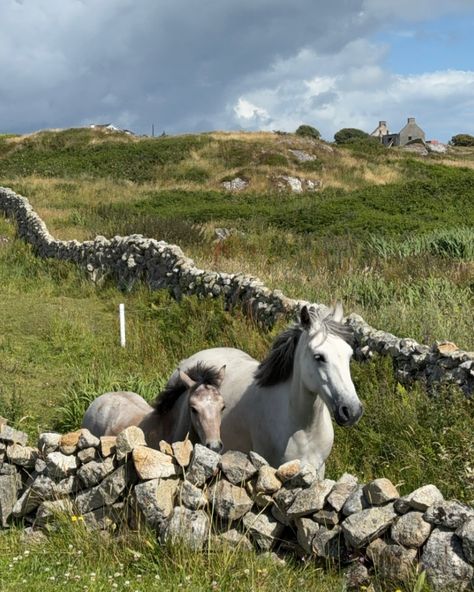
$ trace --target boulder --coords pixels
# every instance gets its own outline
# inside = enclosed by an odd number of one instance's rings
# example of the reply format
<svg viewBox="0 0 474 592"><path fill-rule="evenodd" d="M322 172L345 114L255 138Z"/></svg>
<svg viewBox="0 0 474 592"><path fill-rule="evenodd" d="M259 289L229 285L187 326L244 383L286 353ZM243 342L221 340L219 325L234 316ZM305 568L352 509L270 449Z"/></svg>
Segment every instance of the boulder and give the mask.
<svg viewBox="0 0 474 592"><path fill-rule="evenodd" d="M208 539L210 525L208 516L201 510L193 511L183 507L175 507L172 514L165 531L164 540L176 544L183 544L194 550L201 550L204 546Z"/></svg>
<svg viewBox="0 0 474 592"><path fill-rule="evenodd" d="M253 549L253 547L248 537L243 534L236 529L229 529L217 535L214 539L214 541L217 547L222 546L228 546L234 549L238 548L243 549L249 551Z"/></svg>
<svg viewBox="0 0 474 592"><path fill-rule="evenodd" d="M6 424L0 425L0 442L4 442L10 444L18 444L26 446L28 438L27 434L23 432L17 430L11 427Z"/></svg>
<svg viewBox="0 0 474 592"><path fill-rule="evenodd" d="M383 506L375 506L350 515L342 523L342 529L348 546L355 548L361 548L374 539L378 537L391 526L397 515L394 510L393 503Z"/></svg>
<svg viewBox="0 0 474 592"><path fill-rule="evenodd" d="M364 495L369 504L378 506L394 500L400 497L398 491L389 479L383 478L379 478L372 481L363 487Z"/></svg>
<svg viewBox="0 0 474 592"><path fill-rule="evenodd" d="M328 503L338 512L341 510L351 494L354 492L358 485L357 478L347 473L344 473L337 482L336 482L327 499Z"/></svg>
<svg viewBox="0 0 474 592"><path fill-rule="evenodd" d="M146 446L139 445L134 447L132 454L133 462L138 476L141 480L165 478L177 475L177 466L175 465L171 456L164 454L158 450L153 449Z"/></svg>
<svg viewBox="0 0 474 592"><path fill-rule="evenodd" d="M280 480L276 476L276 470L268 465L264 465L259 468L256 484L255 486L256 492L267 494L272 494L279 490L282 484Z"/></svg>
<svg viewBox="0 0 474 592"><path fill-rule="evenodd" d="M118 460L125 458L129 454L138 446L146 447L145 437L143 431L138 426L129 426L118 435L116 441L116 456Z"/></svg>
<svg viewBox="0 0 474 592"><path fill-rule="evenodd" d="M77 456L79 460L82 464L86 464L94 460L97 460L97 452L96 448L92 447L90 447L79 451L77 455Z"/></svg>
<svg viewBox="0 0 474 592"><path fill-rule="evenodd" d="M235 485L239 485L243 484L250 479L257 473L257 469L255 467L250 461L247 455L238 451L226 451L221 457L219 466L228 480Z"/></svg>
<svg viewBox="0 0 474 592"><path fill-rule="evenodd" d="M443 495L435 485L430 484L421 487L400 499L395 504L396 511L404 514L409 508L421 512L425 512L428 508L434 504L444 501Z"/></svg>
<svg viewBox="0 0 474 592"><path fill-rule="evenodd" d="M105 477L100 484L85 492L80 494L76 498L75 503L80 513L83 514L94 510L104 505L111 505L116 502L119 497L124 491L128 483L127 474L127 467L122 465L112 473Z"/></svg>
<svg viewBox="0 0 474 592"><path fill-rule="evenodd" d="M316 556L328 559L332 559L338 561L340 560L342 554L342 550L344 547L342 537L341 526L336 526L331 529L321 526L314 535L312 543L313 552Z"/></svg>
<svg viewBox="0 0 474 592"><path fill-rule="evenodd" d="M329 527L337 525L339 522L339 516L337 511L326 509L322 509L313 515L313 519L322 526Z"/></svg>
<svg viewBox="0 0 474 592"><path fill-rule="evenodd" d="M434 525L449 528L454 530L460 527L465 521L474 517L474 509L468 507L456 501L452 500L436 503L429 507L423 516L424 520Z"/></svg>
<svg viewBox="0 0 474 592"><path fill-rule="evenodd" d="M114 454L116 450L116 444L117 436L101 436L100 439L100 452L102 457L105 458Z"/></svg>
<svg viewBox="0 0 474 592"><path fill-rule="evenodd" d="M37 446L41 453L45 456L51 452L56 452L59 448L61 438L61 434L53 432L40 433Z"/></svg>
<svg viewBox="0 0 474 592"><path fill-rule="evenodd" d="M431 533L432 527L430 524L423 519L423 513L419 512L411 511L398 518L391 528L391 537L396 543L405 547L417 549L423 545Z"/></svg>
<svg viewBox="0 0 474 592"><path fill-rule="evenodd" d="M153 479L137 484L134 489L134 495L137 505L149 526L161 533L166 525L166 521L173 511L174 502L178 486L178 481L174 479Z"/></svg>
<svg viewBox="0 0 474 592"><path fill-rule="evenodd" d="M194 447L193 457L188 469L187 478L191 483L197 486L202 486L209 479L216 474L220 458L219 454L200 444L196 444Z"/></svg>
<svg viewBox="0 0 474 592"><path fill-rule="evenodd" d="M269 464L262 456L257 453L253 451L249 451L249 458L253 465L258 469L263 466Z"/></svg>
<svg viewBox="0 0 474 592"><path fill-rule="evenodd" d="M243 517L242 522L243 526L249 534L254 543L262 550L270 550L276 542L283 532L284 526L278 522L271 516L264 513L257 514L251 511Z"/></svg>
<svg viewBox="0 0 474 592"><path fill-rule="evenodd" d="M20 483L16 471L15 473L8 475L0 475L0 527L8 527L8 521L11 515L16 502Z"/></svg>
<svg viewBox="0 0 474 592"><path fill-rule="evenodd" d="M208 498L205 492L188 481L186 480L182 482L179 495L180 504L184 505L186 507L191 510L195 510L203 508L208 504Z"/></svg>
<svg viewBox="0 0 474 592"><path fill-rule="evenodd" d="M114 470L114 466L113 459L109 457L100 462L96 461L92 461L83 465L78 469L77 474L83 485L87 488L93 487L99 483L109 474Z"/></svg>
<svg viewBox="0 0 474 592"><path fill-rule="evenodd" d="M47 472L50 477L56 480L60 480L65 478L72 474L76 471L78 464L77 458L73 455L66 455L58 451L47 454L46 458Z"/></svg>
<svg viewBox="0 0 474 592"><path fill-rule="evenodd" d="M242 487L237 486L225 480L221 480L210 489L209 497L212 502L215 513L221 519L225 521L232 521L240 518L252 508L253 502Z"/></svg>
<svg viewBox="0 0 474 592"><path fill-rule="evenodd" d="M342 511L345 516L349 516L355 513L357 513L369 507L369 505L364 495L363 486L359 485L350 493L346 501L343 506Z"/></svg>
<svg viewBox="0 0 474 592"><path fill-rule="evenodd" d="M417 551L414 549L408 549L396 544L388 544L381 539L377 539L369 545L367 552L368 555L372 561L377 574L385 581L393 581L406 582L411 580L416 572L416 565Z"/></svg>
<svg viewBox="0 0 474 592"><path fill-rule="evenodd" d="M456 535L460 538L462 542L462 546L464 554L468 562L474 565L474 518L470 518L461 526L456 530Z"/></svg>
<svg viewBox="0 0 474 592"><path fill-rule="evenodd" d="M296 496L293 502L288 508L286 512L288 517L294 518L314 513L322 509L323 508L327 497L334 485L334 481L327 479L316 482L308 488L300 491Z"/></svg>
<svg viewBox="0 0 474 592"><path fill-rule="evenodd" d="M192 442L188 439L181 442L176 442L171 445L172 454L180 467L186 468L189 464L191 460L193 451L193 446Z"/></svg>
<svg viewBox="0 0 474 592"><path fill-rule="evenodd" d="M88 429L82 428L80 431L80 435L78 440L77 445L78 450L83 450L89 448L98 448L100 445L100 439L93 435Z"/></svg>
<svg viewBox="0 0 474 592"><path fill-rule="evenodd" d="M8 446L6 453L8 460L15 465L30 469L34 467L39 454L38 449L31 447L18 444L12 444Z"/></svg>
<svg viewBox="0 0 474 592"><path fill-rule="evenodd" d="M72 455L77 451L78 447L78 443L81 433L81 429L76 431L70 432L61 436L59 444L59 450L62 454L67 455Z"/></svg>
<svg viewBox="0 0 474 592"><path fill-rule="evenodd" d="M295 524L297 531L297 540L299 544L305 552L309 554L313 554L313 539L316 533L321 526L310 518L306 517L300 517L295 519Z"/></svg>

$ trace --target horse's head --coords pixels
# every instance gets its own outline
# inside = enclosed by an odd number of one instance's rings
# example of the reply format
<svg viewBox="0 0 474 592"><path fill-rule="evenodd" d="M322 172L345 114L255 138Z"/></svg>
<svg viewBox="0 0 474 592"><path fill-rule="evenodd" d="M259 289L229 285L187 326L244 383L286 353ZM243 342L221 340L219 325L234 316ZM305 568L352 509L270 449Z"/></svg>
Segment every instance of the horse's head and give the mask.
<svg viewBox="0 0 474 592"><path fill-rule="evenodd" d="M356 423L364 412L351 378L350 369L350 360L353 352L352 348L347 342L347 327L341 324L343 316L342 304L338 303L326 316L322 315L312 307L303 306L300 313L300 319L304 337L300 342L303 347L301 368L301 375L304 386L311 392L319 394L326 404L337 423L342 426L350 426Z"/></svg>
<svg viewBox="0 0 474 592"><path fill-rule="evenodd" d="M189 394L188 400L191 423L201 442L207 447L216 452L221 452L223 448L220 432L222 413L225 407L224 399L218 388L223 380L225 371L225 365L218 372L216 381L218 386L213 384L201 383L196 382L180 369L179 373L181 380L188 386Z"/></svg>

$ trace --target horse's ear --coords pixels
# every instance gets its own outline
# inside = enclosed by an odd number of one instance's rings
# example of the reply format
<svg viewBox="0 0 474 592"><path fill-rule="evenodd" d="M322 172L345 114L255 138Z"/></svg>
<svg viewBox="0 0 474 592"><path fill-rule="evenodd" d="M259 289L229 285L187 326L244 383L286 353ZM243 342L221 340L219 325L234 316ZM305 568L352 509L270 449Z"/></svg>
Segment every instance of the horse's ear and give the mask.
<svg viewBox="0 0 474 592"><path fill-rule="evenodd" d="M341 301L338 300L333 307L332 314L333 320L338 323L341 323L343 319L343 307Z"/></svg>
<svg viewBox="0 0 474 592"><path fill-rule="evenodd" d="M223 365L219 370L216 378L219 385L220 386L223 380L225 375L226 365Z"/></svg>
<svg viewBox="0 0 474 592"><path fill-rule="evenodd" d="M310 313L307 306L305 305L301 308L300 315L300 321L302 326L305 330L309 330L311 327L311 318Z"/></svg>
<svg viewBox="0 0 474 592"><path fill-rule="evenodd" d="M180 369L179 370L179 376L181 380L189 389L195 386L197 383L188 376L185 372Z"/></svg>

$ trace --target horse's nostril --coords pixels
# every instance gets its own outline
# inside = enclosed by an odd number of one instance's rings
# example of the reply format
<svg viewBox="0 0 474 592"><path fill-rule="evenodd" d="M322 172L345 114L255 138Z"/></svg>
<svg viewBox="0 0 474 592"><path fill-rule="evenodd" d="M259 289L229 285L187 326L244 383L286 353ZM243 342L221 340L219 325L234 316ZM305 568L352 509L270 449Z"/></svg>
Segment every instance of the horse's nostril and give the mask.
<svg viewBox="0 0 474 592"><path fill-rule="evenodd" d="M220 453L223 449L223 443L220 441L211 441L213 442L208 442L206 443L206 447L215 452Z"/></svg>
<svg viewBox="0 0 474 592"><path fill-rule="evenodd" d="M349 408L348 407L343 405L339 409L340 416L343 421L348 421L348 420L350 416Z"/></svg>

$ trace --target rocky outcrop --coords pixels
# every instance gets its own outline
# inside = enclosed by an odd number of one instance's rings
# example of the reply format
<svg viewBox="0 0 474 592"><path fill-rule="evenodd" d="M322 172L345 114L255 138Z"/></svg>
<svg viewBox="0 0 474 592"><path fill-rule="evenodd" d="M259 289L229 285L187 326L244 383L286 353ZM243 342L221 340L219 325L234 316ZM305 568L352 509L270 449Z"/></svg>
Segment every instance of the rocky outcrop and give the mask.
<svg viewBox="0 0 474 592"><path fill-rule="evenodd" d="M292 461L274 469L258 454L229 451L221 456L198 444L193 447L189 442L162 445L160 452L143 445L143 434L136 428L126 430L117 437L117 446L112 446L111 438L97 439L85 429L63 435L50 433L39 435L38 447L28 446L26 434L12 430L3 421L0 430L0 528L7 528L16 521L28 526L30 533L47 531L60 515L89 528L101 530L145 523L155 532L159 541L185 544L196 550L229 545L298 556L343 568L350 566L348 582L368 582L373 573L386 582L406 582L423 569L434 591L469 591L474 575L474 509L455 501L445 501L435 485L426 485L401 498L395 486L385 477L360 485L355 477L346 473L338 480L318 480L316 472L299 461ZM35 457L34 468L22 459Z"/></svg>
<svg viewBox="0 0 474 592"><path fill-rule="evenodd" d="M177 299L184 294L194 294L201 298L222 297L226 308L231 310L238 306L249 316L264 327L271 327L279 317L292 318L305 302L288 298L280 290L270 290L257 278L239 273L231 274L198 269L192 260L185 256L178 246L137 235L124 237L116 236L110 239L98 235L93 241L63 241L55 239L25 198L6 188L0 188L0 210L16 221L19 236L32 245L39 257L73 261L85 269L92 281L99 282L106 276L115 278L120 288L127 289L139 280L146 282L151 289L167 288ZM429 387L442 383L455 383L468 395L474 393L474 353L461 350L449 342L438 342L431 346L420 344L409 338L401 338L372 327L356 314L350 314L345 322L353 328L356 360L364 360L376 355L391 356L398 381L406 385L414 380L423 380ZM324 305L315 304L316 308L327 309Z"/></svg>

